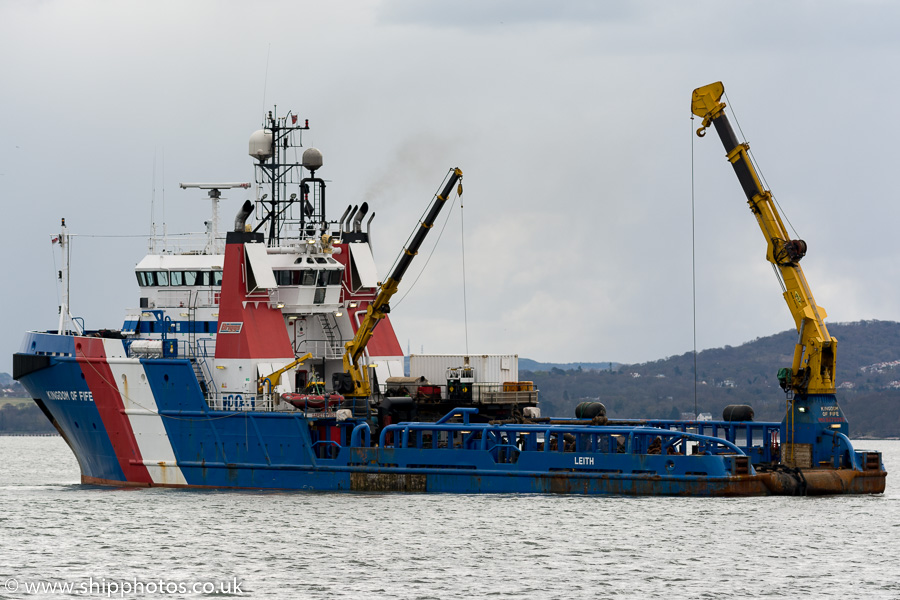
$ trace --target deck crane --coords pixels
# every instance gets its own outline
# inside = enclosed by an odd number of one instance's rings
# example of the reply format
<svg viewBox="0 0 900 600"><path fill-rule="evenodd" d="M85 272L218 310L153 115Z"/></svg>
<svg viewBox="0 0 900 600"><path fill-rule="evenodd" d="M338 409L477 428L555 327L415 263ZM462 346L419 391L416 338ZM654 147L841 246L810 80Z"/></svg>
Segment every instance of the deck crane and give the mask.
<svg viewBox="0 0 900 600"><path fill-rule="evenodd" d="M462 196L462 171L458 168L452 168L441 191L435 195L423 219L414 233L408 246L403 249L390 276L380 286L376 298L367 308L366 314L353 339L345 344L345 352L343 358L343 373L334 373L332 381L335 391L349 398L370 398L371 388L367 369L359 363L378 323L390 312L389 300L397 291L401 280L441 210L455 187L458 195Z"/></svg>
<svg viewBox="0 0 900 600"><path fill-rule="evenodd" d="M778 211L771 191L765 189L749 157L749 143L739 143L724 111L726 104L720 101L725 89L721 81L695 89L692 96L692 113L704 120L696 135L703 137L710 124L714 126L725 148L727 159L732 165L768 245L766 257L774 266L783 290L783 295L793 317L799 337L795 346L791 368L779 369L778 380L789 398L782 434L786 451L784 458L798 466L813 466L830 455L837 434L847 435L847 424L835 398L835 360L837 340L830 335L824 321L827 315L824 309L817 305L799 262L806 255L807 245L803 240L790 238Z"/></svg>

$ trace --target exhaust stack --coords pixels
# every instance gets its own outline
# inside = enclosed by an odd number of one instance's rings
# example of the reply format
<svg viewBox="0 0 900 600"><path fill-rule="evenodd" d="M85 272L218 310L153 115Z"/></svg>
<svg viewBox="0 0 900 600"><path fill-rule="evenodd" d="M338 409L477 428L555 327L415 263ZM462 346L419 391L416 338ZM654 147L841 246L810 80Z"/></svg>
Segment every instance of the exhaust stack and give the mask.
<svg viewBox="0 0 900 600"><path fill-rule="evenodd" d="M361 233L361 224L362 220L365 216L368 211L368 206L367 202L363 202L359 210L355 215L353 219L353 225L352 229L354 233Z"/></svg>
<svg viewBox="0 0 900 600"><path fill-rule="evenodd" d="M245 229L246 222L253 210L253 204L247 199L242 206L235 219L234 232L243 232Z"/></svg>

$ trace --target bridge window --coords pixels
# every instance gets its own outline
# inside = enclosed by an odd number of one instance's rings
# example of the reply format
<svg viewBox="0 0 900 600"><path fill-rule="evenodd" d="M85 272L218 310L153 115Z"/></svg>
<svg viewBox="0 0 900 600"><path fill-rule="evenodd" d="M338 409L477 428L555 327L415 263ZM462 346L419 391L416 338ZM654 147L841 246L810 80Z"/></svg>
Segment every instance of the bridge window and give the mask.
<svg viewBox="0 0 900 600"><path fill-rule="evenodd" d="M319 271L317 284L319 287L331 285L339 285L341 282L341 276L342 272L339 270L330 269Z"/></svg>
<svg viewBox="0 0 900 600"><path fill-rule="evenodd" d="M304 270L302 276L301 285L308 286L312 286L316 285L316 279L317 271L313 270Z"/></svg>
<svg viewBox="0 0 900 600"><path fill-rule="evenodd" d="M303 271L299 270L276 270L274 273L277 285L301 285Z"/></svg>

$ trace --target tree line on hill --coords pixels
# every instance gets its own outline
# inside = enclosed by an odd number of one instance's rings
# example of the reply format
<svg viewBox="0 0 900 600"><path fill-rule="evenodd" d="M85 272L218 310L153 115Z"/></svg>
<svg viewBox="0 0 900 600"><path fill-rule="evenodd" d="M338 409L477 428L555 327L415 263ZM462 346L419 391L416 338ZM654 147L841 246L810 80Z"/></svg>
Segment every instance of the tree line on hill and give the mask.
<svg viewBox="0 0 900 600"><path fill-rule="evenodd" d="M34 401L24 400L20 404L8 403L0 406L0 433L29 434L51 434L57 431Z"/></svg>
<svg viewBox="0 0 900 600"><path fill-rule="evenodd" d="M585 399L598 400L605 404L609 418L654 418L677 419L684 413L711 413L714 419L721 419L724 407L733 404L747 404L754 408L756 421L779 421L784 417L786 398L776 378L778 368L790 366L797 335L795 331L786 331L737 346L705 350L696 354L698 378L694 378L694 356L691 352L641 364L621 365L614 369L574 369L520 370L520 379L533 381L540 392L542 412L547 415L573 416L575 406ZM829 324L829 331L837 340L837 398L850 424L850 436L874 438L900 437L900 323L884 321Z"/></svg>

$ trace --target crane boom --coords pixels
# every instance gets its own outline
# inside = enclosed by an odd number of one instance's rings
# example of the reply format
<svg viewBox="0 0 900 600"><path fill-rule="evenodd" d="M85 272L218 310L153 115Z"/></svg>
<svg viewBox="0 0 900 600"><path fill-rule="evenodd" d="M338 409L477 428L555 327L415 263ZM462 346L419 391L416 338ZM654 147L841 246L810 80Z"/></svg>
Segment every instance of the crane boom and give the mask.
<svg viewBox="0 0 900 600"><path fill-rule="evenodd" d="M779 381L784 389L804 397L810 394L835 394L835 359L837 340L829 334L824 320L827 316L825 310L817 305L799 262L806 252L806 243L802 240L791 240L778 211L772 193L765 189L749 157L749 144L739 143L724 111L726 104L720 101L724 91L723 83L717 82L694 90L692 98L692 112L703 119L702 127L696 131L701 138L710 124L714 126L725 148L727 158L732 165L768 245L766 257L775 267L782 284L784 298L791 312L799 335L790 372L784 369L779 372Z"/></svg>
<svg viewBox="0 0 900 600"><path fill-rule="evenodd" d="M366 314L353 339L345 344L345 353L343 359L344 372L334 374L333 385L337 392L351 398L365 398L371 396L371 388L368 375L368 369L361 368L360 361L377 325L390 311L389 301L396 292L403 277L410 264L453 190L458 184L457 193L462 194L461 180L463 172L458 168L452 168L443 189L434 196L425 216L419 224L408 246L404 248L390 276L380 286L379 292L373 302L367 307Z"/></svg>

